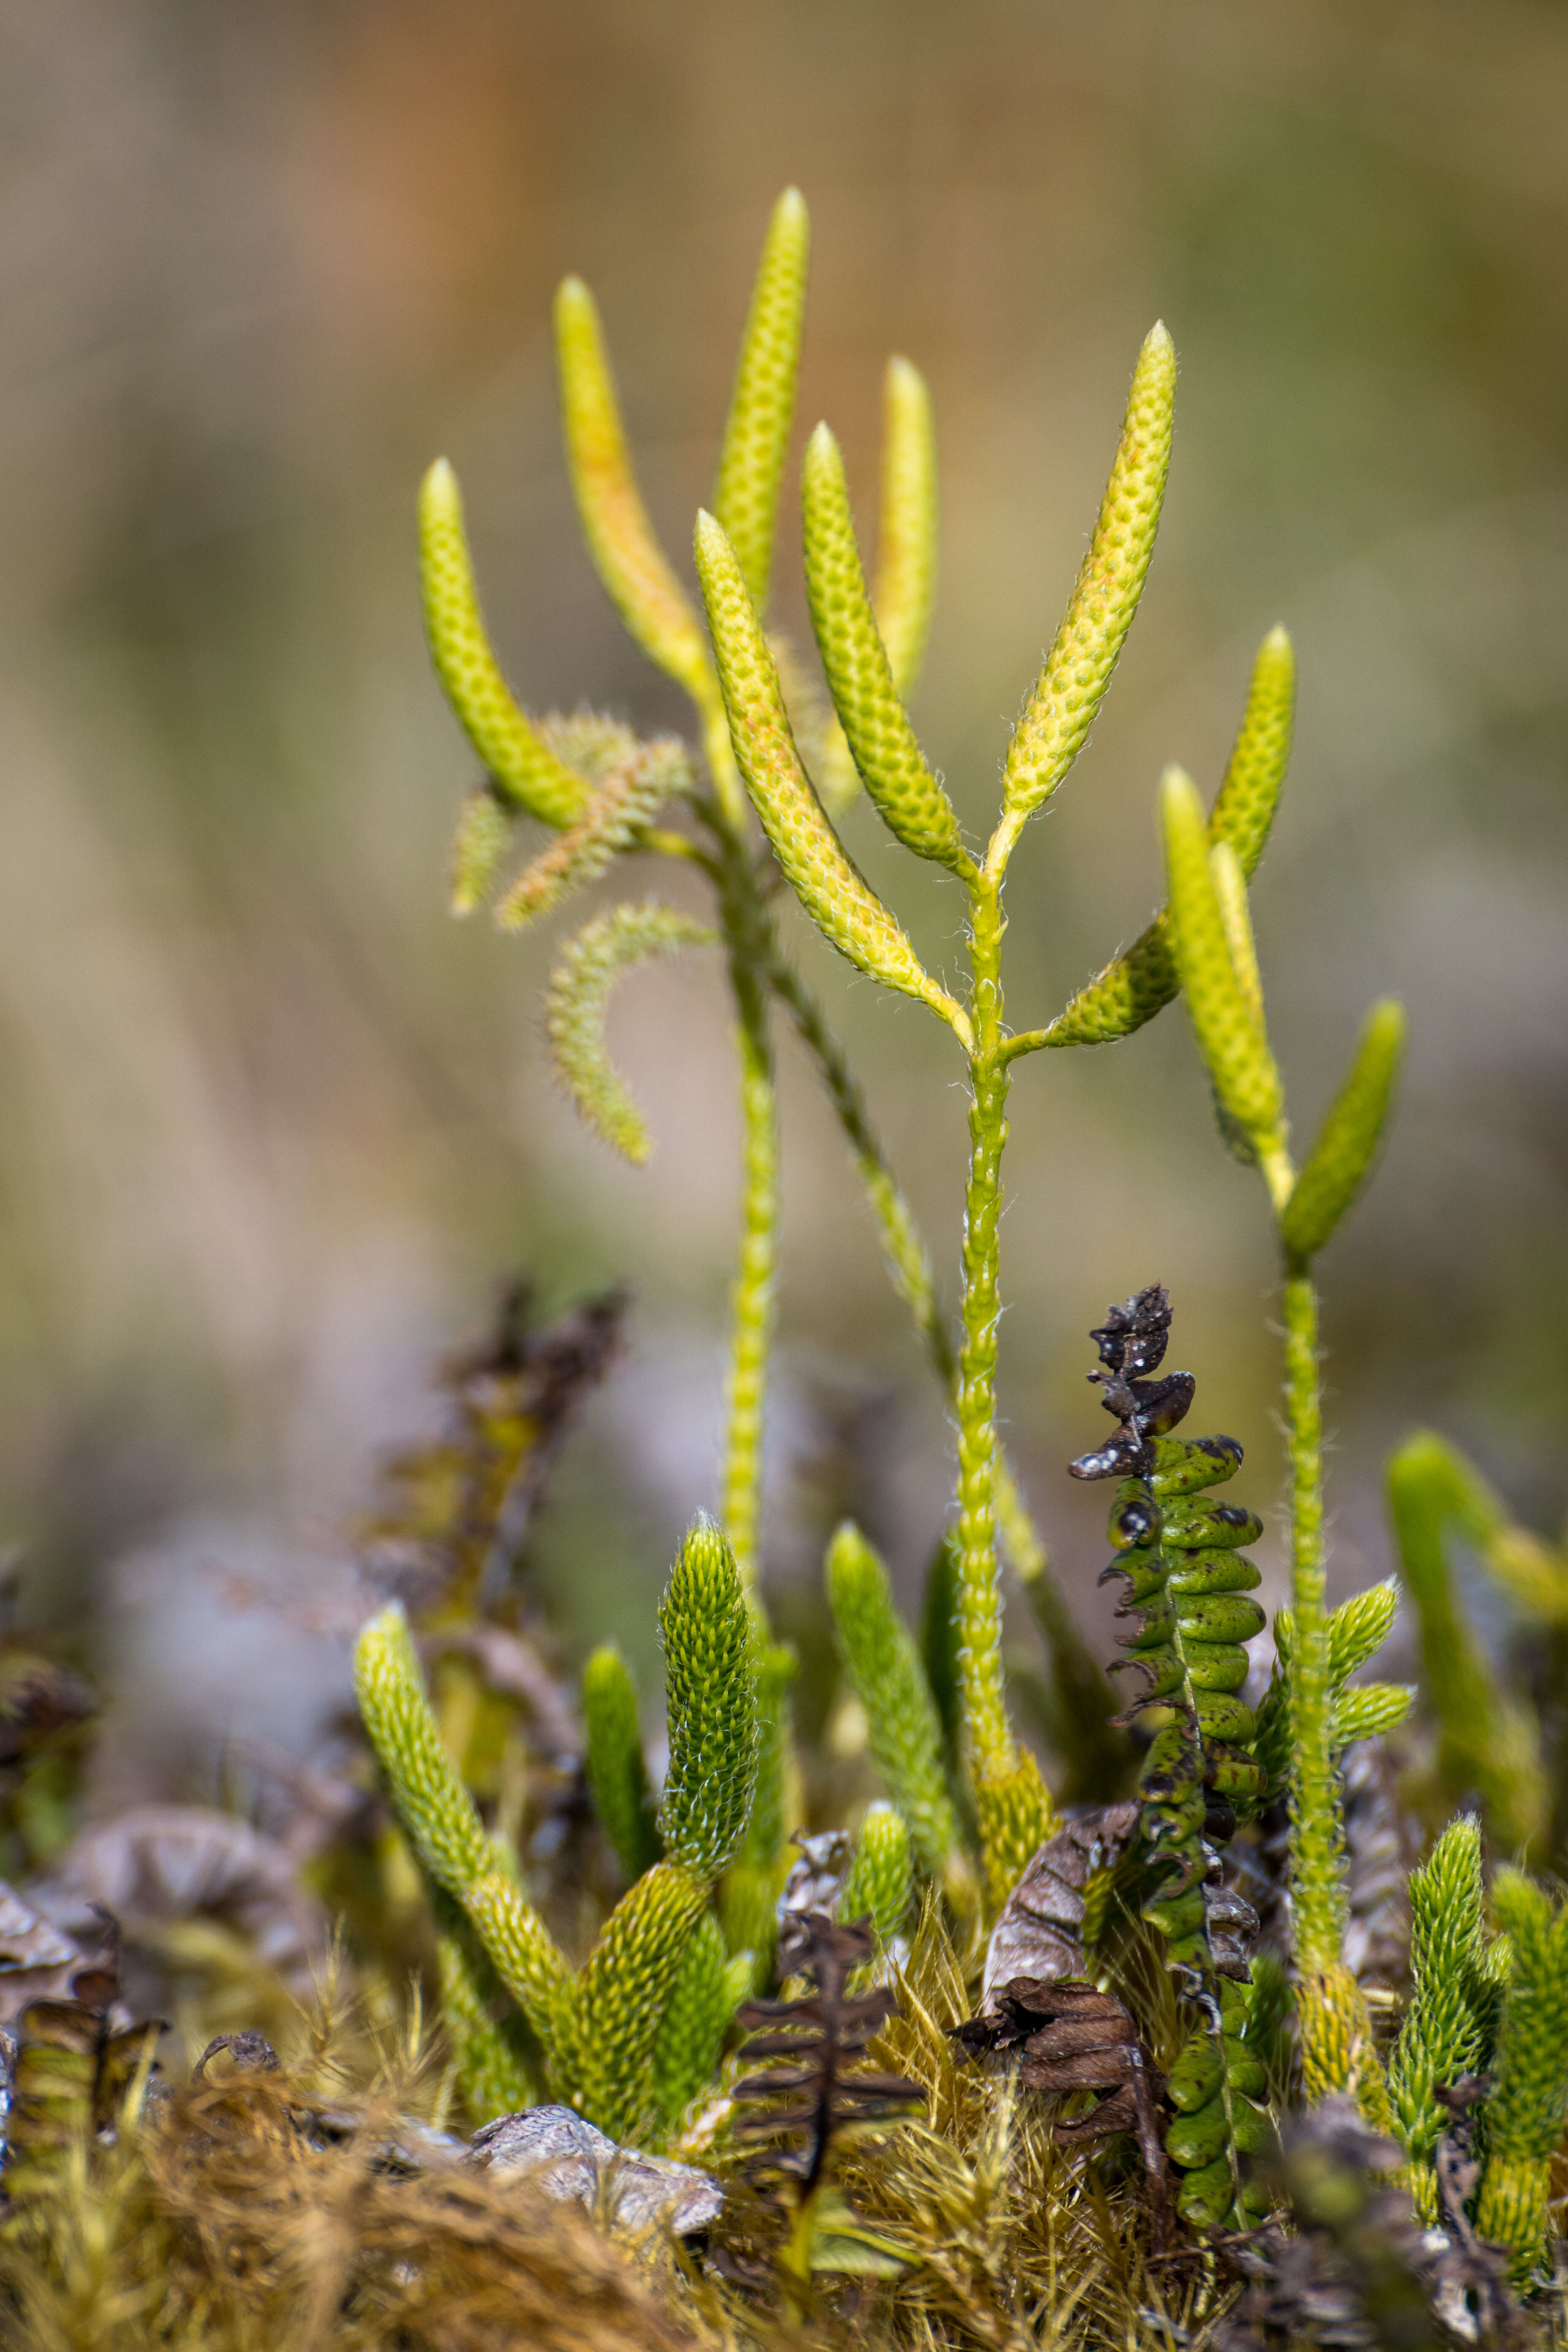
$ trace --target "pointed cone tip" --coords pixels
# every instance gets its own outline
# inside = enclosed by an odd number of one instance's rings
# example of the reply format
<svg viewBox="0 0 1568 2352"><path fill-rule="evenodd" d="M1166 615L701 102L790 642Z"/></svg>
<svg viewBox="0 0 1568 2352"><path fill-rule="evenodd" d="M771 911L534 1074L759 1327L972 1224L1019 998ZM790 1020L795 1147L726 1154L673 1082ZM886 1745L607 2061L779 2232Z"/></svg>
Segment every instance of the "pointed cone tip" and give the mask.
<svg viewBox="0 0 1568 2352"><path fill-rule="evenodd" d="M844 478L845 471L841 451L835 434L825 420L818 423L809 436L802 464L802 492L808 494L814 481L825 475Z"/></svg>

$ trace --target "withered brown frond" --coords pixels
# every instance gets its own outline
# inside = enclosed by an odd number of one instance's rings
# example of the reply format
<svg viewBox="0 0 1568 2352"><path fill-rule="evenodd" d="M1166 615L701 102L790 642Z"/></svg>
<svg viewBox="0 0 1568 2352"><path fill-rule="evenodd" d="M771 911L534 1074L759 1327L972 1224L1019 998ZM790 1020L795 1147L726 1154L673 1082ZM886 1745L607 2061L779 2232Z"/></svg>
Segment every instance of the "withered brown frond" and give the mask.
<svg viewBox="0 0 1568 2352"><path fill-rule="evenodd" d="M800 2181L802 2197L811 2195L823 2178L836 2136L849 2126L905 2118L926 2104L921 2086L906 2075L875 2070L865 2063L868 2044L899 2007L897 1996L885 1987L853 1994L847 1990L852 1973L875 1958L876 1938L868 1923L843 1926L815 1911L805 1915L779 1958L782 1971L806 1976L810 1989L797 1998L752 2000L737 2011L737 2021L749 2036L741 2052L742 2062L777 2062L736 2082L733 2097L747 2112L732 2126L741 2140L799 2142L793 2147L769 2147L746 2168L752 2180L784 2175Z"/></svg>
<svg viewBox="0 0 1568 2352"><path fill-rule="evenodd" d="M493 1329L479 1346L452 1357L440 1378L448 1403L447 1427L438 1440L393 1456L384 1472L385 1502L360 1528L367 1578L389 1597L402 1598L415 1616L462 1622L505 1593L533 1510L563 1438L594 1387L603 1379L619 1348L626 1300L614 1290L535 1329L530 1285L519 1279L503 1294Z"/></svg>
<svg viewBox="0 0 1568 2352"><path fill-rule="evenodd" d="M991 2010L994 1995L1016 1976L1056 1980L1086 1976L1089 1952L1097 1942L1117 1872L1136 1840L1141 1816L1139 1804L1130 1801L1080 1811L1063 1819L1032 1860L1010 1895L991 1935L982 1986L985 2008Z"/></svg>

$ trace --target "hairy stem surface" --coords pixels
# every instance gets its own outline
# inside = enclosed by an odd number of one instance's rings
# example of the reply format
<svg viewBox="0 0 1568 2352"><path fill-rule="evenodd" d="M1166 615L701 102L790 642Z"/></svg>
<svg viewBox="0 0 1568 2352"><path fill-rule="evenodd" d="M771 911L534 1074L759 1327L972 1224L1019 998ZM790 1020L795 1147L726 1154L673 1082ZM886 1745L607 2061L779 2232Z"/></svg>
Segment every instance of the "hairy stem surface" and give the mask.
<svg viewBox="0 0 1568 2352"><path fill-rule="evenodd" d="M1290 1465L1293 1640L1291 1692L1294 1764L1290 1799L1292 1831L1292 1917L1298 1952L1303 1969L1322 1969L1338 1960L1345 1918L1337 1823L1337 1805L1330 1741L1330 1702L1322 1482L1322 1430L1316 1287L1310 1273L1291 1270L1285 1283L1286 1426Z"/></svg>
<svg viewBox="0 0 1568 2352"><path fill-rule="evenodd" d="M963 1289L957 1399L960 1659L967 1734L977 1775L982 1780L1005 1777L1017 1762L1005 1705L995 1536L995 1381L999 1314L999 1233L1002 1155L1006 1137L1007 1066L1001 1051L1000 944L1004 927L998 887L987 881L974 892L972 931L973 1052L971 1060L970 1157L963 1256Z"/></svg>
<svg viewBox="0 0 1568 2352"><path fill-rule="evenodd" d="M726 875L721 896L721 914L737 1016L742 1135L741 1240L731 1297L731 1328L721 1505L722 1525L748 1593L754 1593L757 1578L768 1350L772 1333L778 1219L778 1124L767 975L771 938L742 839L727 834Z"/></svg>
<svg viewBox="0 0 1568 2352"><path fill-rule="evenodd" d="M1392 2130L1393 2113L1363 1994L1340 1956L1348 1914L1344 1890L1340 1795L1331 1745L1330 1665L1325 1587L1321 1398L1317 1287L1306 1265L1289 1265L1284 1286L1286 1426L1291 1472L1293 1652L1291 1675L1290 1865L1292 1916L1300 1979L1299 1996L1303 2084L1310 2101L1339 2090L1352 2092L1375 2129Z"/></svg>

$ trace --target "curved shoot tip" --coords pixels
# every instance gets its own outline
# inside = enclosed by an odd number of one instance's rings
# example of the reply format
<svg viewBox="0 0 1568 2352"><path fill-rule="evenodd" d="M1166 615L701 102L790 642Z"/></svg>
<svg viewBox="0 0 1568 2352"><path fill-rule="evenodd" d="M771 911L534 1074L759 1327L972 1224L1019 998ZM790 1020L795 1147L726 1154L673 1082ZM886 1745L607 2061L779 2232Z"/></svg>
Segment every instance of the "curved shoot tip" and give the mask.
<svg viewBox="0 0 1568 2352"><path fill-rule="evenodd" d="M1004 771L1008 847L1024 822L1056 792L1081 750L1107 689L1140 601L1157 533L1170 458L1175 388L1175 356L1171 339L1161 323L1145 338L1133 371L1119 443L1089 551L1025 712L1015 729Z"/></svg>
<svg viewBox="0 0 1568 2352"><path fill-rule="evenodd" d="M903 706L863 574L840 448L825 424L811 437L803 471L804 549L808 606L832 700L858 772L894 836L918 855L936 860L967 879L974 872L949 798L923 756Z"/></svg>
<svg viewBox="0 0 1568 2352"><path fill-rule="evenodd" d="M392 1599L364 1621L356 1638L356 1643L386 1637L406 1625L406 1613L404 1602L398 1599Z"/></svg>
<svg viewBox="0 0 1568 2352"><path fill-rule="evenodd" d="M605 1031L610 998L618 981L635 966L689 947L711 945L717 936L711 929L654 901L616 907L594 919L567 947L551 977L545 998L545 1028L552 1062L584 1122L633 1166L645 1165L651 1152L651 1138L637 1107L610 1059Z"/></svg>
<svg viewBox="0 0 1568 2352"><path fill-rule="evenodd" d="M907 698L921 670L934 606L938 556L938 481L934 421L930 392L919 370L903 357L890 359L885 374L879 544L873 601L893 680L900 695Z"/></svg>
<svg viewBox="0 0 1568 2352"><path fill-rule="evenodd" d="M1191 776L1178 763L1170 763L1163 772L1159 788L1163 823L1190 824L1194 814L1200 824L1205 821L1202 803Z"/></svg>
<svg viewBox="0 0 1568 2352"><path fill-rule="evenodd" d="M1397 1000L1384 999L1375 1003L1367 1015L1351 1069L1282 1212L1279 1235L1289 1258L1308 1264L1329 1241L1367 1179L1385 1129L1404 1049L1406 1024L1404 1007Z"/></svg>
<svg viewBox="0 0 1568 2352"><path fill-rule="evenodd" d="M925 1003L953 1028L969 1050L968 1016L922 968L906 934L848 858L798 757L774 662L735 547L718 519L700 509L695 533L695 555L737 766L777 860L805 911L826 940L868 976Z"/></svg>
<svg viewBox="0 0 1568 2352"><path fill-rule="evenodd" d="M798 189L787 188L773 207L752 289L715 480L713 503L735 546L752 597L760 613L765 608L771 574L774 528L787 442L792 424L800 355L810 242L807 210Z"/></svg>
<svg viewBox="0 0 1568 2352"><path fill-rule="evenodd" d="M418 500L420 584L426 634L433 664L455 715L499 793L510 806L556 828L572 823L587 797L586 785L548 750L512 696L488 639L464 526L463 502L456 472L445 458L437 458L423 478Z"/></svg>
<svg viewBox="0 0 1568 2352"><path fill-rule="evenodd" d="M1223 1118L1260 1155L1279 1144L1283 1117L1282 1091L1267 1037L1237 966L1237 952L1212 868L1207 823L1197 790L1184 771L1173 765L1161 779L1160 800L1167 872L1172 946L1195 1035Z"/></svg>

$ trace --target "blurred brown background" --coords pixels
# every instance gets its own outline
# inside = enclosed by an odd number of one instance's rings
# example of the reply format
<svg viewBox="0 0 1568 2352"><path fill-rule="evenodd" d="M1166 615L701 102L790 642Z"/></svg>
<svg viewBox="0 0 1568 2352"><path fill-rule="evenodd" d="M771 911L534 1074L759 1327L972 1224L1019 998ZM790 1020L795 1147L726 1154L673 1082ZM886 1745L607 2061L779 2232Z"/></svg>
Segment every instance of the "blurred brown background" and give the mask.
<svg viewBox="0 0 1568 2352"><path fill-rule="evenodd" d="M621 635L577 543L554 420L547 305L569 268L599 294L652 507L678 551L708 483L748 280L770 201L797 180L816 235L802 420L834 419L868 512L882 359L902 349L933 382L944 465L943 593L917 718L975 829L988 822L1002 745L1077 567L1140 335L1163 314L1184 362L1173 488L1145 605L1092 747L1014 867L1010 1011L1037 1022L1142 921L1157 890L1152 788L1172 757L1213 788L1258 638L1279 618L1296 635L1303 687L1292 787L1255 898L1276 1033L1299 1128L1312 1128L1373 993L1405 995L1415 1039L1398 1133L1374 1190L1326 1263L1341 1584L1386 1570L1379 1462L1415 1419L1456 1434L1542 1526L1563 1509L1568 799L1568 11L1523 0L781 0L549 6L521 0L10 0L3 26L0 752L8 845L0 882L0 1401L5 1518L37 1602L143 1695L150 1786L237 1725L306 1738L315 1692L342 1681L342 1648L223 1595L236 1573L314 1599L333 1585L379 1450L426 1423L430 1357L479 1323L503 1271L530 1265L555 1302L626 1275L637 1288L633 1356L576 1443L539 1544L574 1641L609 1626L651 1660L652 1602L675 1528L711 1491L736 1144L722 998L699 962L638 988L615 1034L661 1143L650 1172L622 1170L576 1128L542 1067L536 997L560 931L516 943L445 915L445 842L470 763L426 669L416 603L411 518L418 473L443 449L463 474L492 625L519 690L536 709L592 699L651 725L678 709ZM1258 1185L1221 1155L1181 1012L1121 1047L1026 1063L1014 1090L1004 1397L1034 1500L1076 1593L1101 1564L1100 1507L1060 1475L1096 1428L1084 1332L1113 1295L1165 1279L1202 1423L1245 1439L1250 1496L1277 1492L1270 1256ZM827 1116L786 1043L786 1198L773 1559L800 1576L847 1493L911 1573L941 1512L945 1433ZM805 940L948 1276L956 1267L964 1110L950 1040ZM853 845L934 958L957 957L956 907L858 812ZM777 613L801 633L797 559L786 533Z"/></svg>

